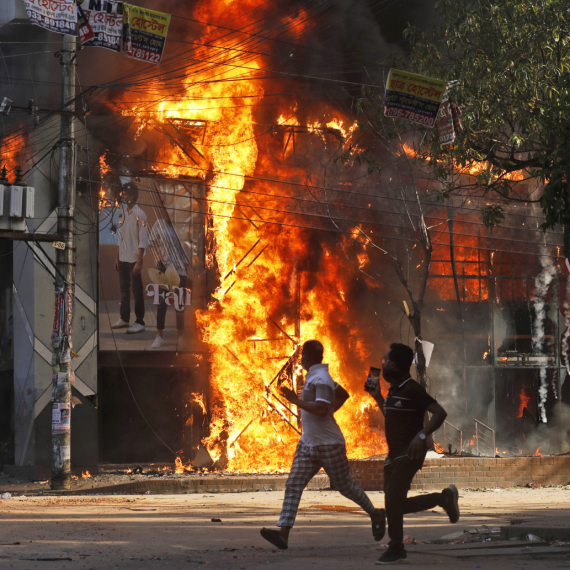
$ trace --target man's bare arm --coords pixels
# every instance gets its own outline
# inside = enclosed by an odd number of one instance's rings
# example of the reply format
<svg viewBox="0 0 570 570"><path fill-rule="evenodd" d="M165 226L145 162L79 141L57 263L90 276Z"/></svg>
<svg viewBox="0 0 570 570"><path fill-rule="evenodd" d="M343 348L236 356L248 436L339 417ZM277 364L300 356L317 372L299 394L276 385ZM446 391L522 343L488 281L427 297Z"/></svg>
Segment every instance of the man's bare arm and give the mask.
<svg viewBox="0 0 570 570"><path fill-rule="evenodd" d="M143 258L145 250L144 248L140 248L138 249L137 258L134 268L133 269L133 274L137 275L141 273Z"/></svg>
<svg viewBox="0 0 570 570"><path fill-rule="evenodd" d="M342 407L347 400L351 396L342 386L338 385L337 386L334 393L333 413Z"/></svg>
<svg viewBox="0 0 570 570"><path fill-rule="evenodd" d="M447 417L447 413L440 404L434 402L425 409L432 414L432 416L428 423L425 425L422 431L428 436L430 435L439 429Z"/></svg>
<svg viewBox="0 0 570 570"><path fill-rule="evenodd" d="M447 417L447 413L437 402L433 402L425 409L432 414L431 418L421 431L427 436L429 436L441 426ZM412 459L416 459L422 457L425 453L426 443L417 434L410 444L407 455Z"/></svg>
<svg viewBox="0 0 570 570"><path fill-rule="evenodd" d="M280 388L281 393L289 402L310 413L324 417L327 415L330 407L329 403L323 401L311 402L306 402L300 399L294 391L285 387Z"/></svg>

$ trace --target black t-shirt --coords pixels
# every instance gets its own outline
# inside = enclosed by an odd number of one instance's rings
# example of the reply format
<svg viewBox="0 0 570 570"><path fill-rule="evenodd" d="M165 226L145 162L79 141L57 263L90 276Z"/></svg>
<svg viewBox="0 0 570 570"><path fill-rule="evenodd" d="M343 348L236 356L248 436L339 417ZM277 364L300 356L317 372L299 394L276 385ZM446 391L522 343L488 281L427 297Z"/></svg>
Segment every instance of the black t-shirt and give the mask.
<svg viewBox="0 0 570 570"><path fill-rule="evenodd" d="M389 462L406 456L409 445L414 438L423 427L426 408L435 401L426 391L423 387L410 378L395 386L391 387L384 402L385 428L387 442L389 450Z"/></svg>

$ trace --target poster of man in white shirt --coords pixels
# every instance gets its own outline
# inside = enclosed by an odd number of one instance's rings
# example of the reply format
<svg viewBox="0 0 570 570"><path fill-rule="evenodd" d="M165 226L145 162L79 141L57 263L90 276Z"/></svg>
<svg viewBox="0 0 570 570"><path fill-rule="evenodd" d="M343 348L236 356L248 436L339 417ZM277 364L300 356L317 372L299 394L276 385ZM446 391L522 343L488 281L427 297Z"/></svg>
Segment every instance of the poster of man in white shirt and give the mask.
<svg viewBox="0 0 570 570"><path fill-rule="evenodd" d="M148 243L147 215L137 204L139 193L138 187L132 182L124 186L122 190L122 200L128 205L120 216L118 234L119 238L118 249L114 267L119 274L119 281L121 294L119 319L111 325L112 330L126 328L127 335L145 332L145 314L144 295L141 272L143 260ZM130 302L131 288L133 294L136 320L131 326L130 322L131 311Z"/></svg>

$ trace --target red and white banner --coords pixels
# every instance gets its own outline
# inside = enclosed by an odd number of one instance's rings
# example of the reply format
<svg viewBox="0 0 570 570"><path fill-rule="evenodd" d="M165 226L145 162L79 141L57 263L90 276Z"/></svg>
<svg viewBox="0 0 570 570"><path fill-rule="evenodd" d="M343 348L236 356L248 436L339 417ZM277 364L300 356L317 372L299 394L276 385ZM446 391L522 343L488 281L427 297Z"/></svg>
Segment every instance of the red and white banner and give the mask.
<svg viewBox="0 0 570 570"><path fill-rule="evenodd" d="M101 47L115 51L120 51L121 40L123 31L123 19L122 2L102 0L89 0L89 4L85 7L84 12L89 25L93 31L95 37L85 42L84 46Z"/></svg>
<svg viewBox="0 0 570 570"><path fill-rule="evenodd" d="M84 44L88 41L94 39L94 33L84 12L79 4L77 5L78 17L78 26L79 36L81 44Z"/></svg>
<svg viewBox="0 0 570 570"><path fill-rule="evenodd" d="M48 30L67 35L78 36L78 32L77 13L75 0L23 0L30 22Z"/></svg>

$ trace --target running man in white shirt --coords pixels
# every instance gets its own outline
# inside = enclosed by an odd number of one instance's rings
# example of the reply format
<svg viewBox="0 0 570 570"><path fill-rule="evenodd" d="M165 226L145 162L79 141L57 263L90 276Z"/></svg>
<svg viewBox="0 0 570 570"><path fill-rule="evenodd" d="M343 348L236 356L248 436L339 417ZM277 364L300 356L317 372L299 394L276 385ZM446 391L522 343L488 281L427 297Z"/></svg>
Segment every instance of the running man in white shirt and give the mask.
<svg viewBox="0 0 570 570"><path fill-rule="evenodd" d="M303 390L300 398L290 389L282 387L281 392L288 401L300 408L303 430L303 434L298 444L289 476L287 482L281 515L278 524L279 530L263 528L260 535L278 548L287 550L289 533L294 523L303 490L316 473L322 467L330 478L332 485L342 494L356 503L371 517L373 537L377 542L383 538L385 530L385 517L383 509L376 509L361 487L357 486L351 476L347 456L344 436L334 418L334 413L345 401L348 394L336 385L329 373L327 364L322 364L323 356L323 346L317 339L303 343L301 364L307 373ZM346 395L338 401L334 393L340 389Z"/></svg>
<svg viewBox="0 0 570 570"><path fill-rule="evenodd" d="M122 200L127 203L127 208L121 213L120 218L118 235L119 246L114 269L119 272L119 280L121 296L120 307L120 319L110 327L114 329L127 328L127 334L143 333L145 329L144 315L145 317L144 294L141 273L144 254L147 248L148 235L146 214L136 203L138 199L138 189L135 184L130 183L122 188ZM131 285L135 302L135 312L136 320L133 325L129 327L130 315L130 295Z"/></svg>

